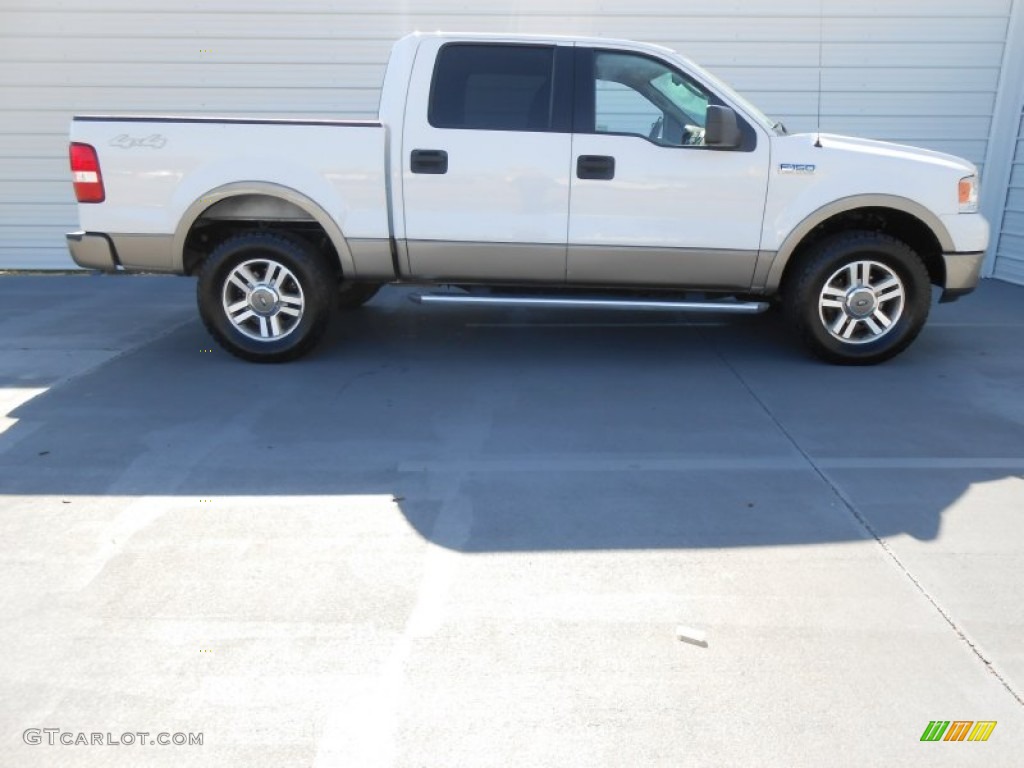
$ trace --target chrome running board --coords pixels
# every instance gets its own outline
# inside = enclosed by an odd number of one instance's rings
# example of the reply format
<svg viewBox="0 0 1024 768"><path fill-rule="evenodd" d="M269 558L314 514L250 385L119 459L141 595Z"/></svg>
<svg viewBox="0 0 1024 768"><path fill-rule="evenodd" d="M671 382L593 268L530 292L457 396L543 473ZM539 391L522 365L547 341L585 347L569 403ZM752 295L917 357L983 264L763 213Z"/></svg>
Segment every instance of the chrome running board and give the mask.
<svg viewBox="0 0 1024 768"><path fill-rule="evenodd" d="M767 302L751 302L727 300L719 301L691 301L659 299L603 298L532 296L488 296L447 293L411 294L410 300L422 304L451 304L520 307L587 309L608 309L658 311L677 311L709 313L756 314L765 311L769 306Z"/></svg>

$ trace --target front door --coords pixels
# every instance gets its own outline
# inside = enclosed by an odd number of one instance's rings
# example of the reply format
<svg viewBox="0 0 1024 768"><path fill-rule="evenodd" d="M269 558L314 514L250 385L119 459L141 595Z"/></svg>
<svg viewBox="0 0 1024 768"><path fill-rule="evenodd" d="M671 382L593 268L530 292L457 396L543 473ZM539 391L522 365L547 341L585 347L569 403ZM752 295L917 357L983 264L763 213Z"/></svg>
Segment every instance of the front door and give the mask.
<svg viewBox="0 0 1024 768"><path fill-rule="evenodd" d="M436 62L435 67L416 65L410 85L403 140L403 185L406 246L412 275L434 279L522 282L561 282L565 279L571 142L570 115L573 46L427 41L420 46L416 61Z"/></svg>
<svg viewBox="0 0 1024 768"><path fill-rule="evenodd" d="M580 49L577 65L577 119L573 142L573 159L567 276L568 282L694 287L743 290L751 285L759 247L769 168L768 139L751 125L743 125L744 144L736 150L718 150L702 144L707 106L723 103L715 94L671 65L647 54Z"/></svg>

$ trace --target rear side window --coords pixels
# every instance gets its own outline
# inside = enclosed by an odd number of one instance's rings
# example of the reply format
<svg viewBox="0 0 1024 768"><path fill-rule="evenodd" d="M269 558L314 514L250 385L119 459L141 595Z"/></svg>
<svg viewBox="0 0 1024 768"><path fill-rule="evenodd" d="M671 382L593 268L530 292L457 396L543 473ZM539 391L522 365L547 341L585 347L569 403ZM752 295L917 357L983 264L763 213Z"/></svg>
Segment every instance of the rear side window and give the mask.
<svg viewBox="0 0 1024 768"><path fill-rule="evenodd" d="M445 45L439 52L432 85L428 118L431 125L438 128L514 131L548 131L552 129L554 48L540 46L464 44Z"/></svg>

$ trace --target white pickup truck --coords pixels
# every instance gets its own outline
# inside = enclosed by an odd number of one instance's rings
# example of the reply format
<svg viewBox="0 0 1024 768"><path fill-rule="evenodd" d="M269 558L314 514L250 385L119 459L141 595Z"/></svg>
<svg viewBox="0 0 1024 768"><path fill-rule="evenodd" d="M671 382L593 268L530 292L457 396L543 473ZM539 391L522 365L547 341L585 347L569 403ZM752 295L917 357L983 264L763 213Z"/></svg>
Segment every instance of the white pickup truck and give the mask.
<svg viewBox="0 0 1024 768"><path fill-rule="evenodd" d="M969 161L932 151L827 134L791 135L713 75L669 49L626 41L485 35L415 35L399 40L390 55L377 122L138 116L75 116L71 128L70 159L82 230L67 235L72 257L81 267L198 275L198 308L209 331L228 351L251 361L283 361L301 356L319 340L334 306L360 306L386 282L446 286L445 291L416 294L420 301L754 313L778 303L810 350L830 362L867 365L890 358L911 344L927 318L934 284L948 301L976 287L989 227L978 211L978 172Z"/></svg>

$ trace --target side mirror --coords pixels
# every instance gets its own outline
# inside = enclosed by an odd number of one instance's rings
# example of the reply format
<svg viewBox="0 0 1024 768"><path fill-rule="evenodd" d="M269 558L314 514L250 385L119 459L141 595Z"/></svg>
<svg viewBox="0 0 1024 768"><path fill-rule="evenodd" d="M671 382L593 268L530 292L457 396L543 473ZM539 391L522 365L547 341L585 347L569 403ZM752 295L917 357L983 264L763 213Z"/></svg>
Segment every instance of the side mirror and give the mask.
<svg viewBox="0 0 1024 768"><path fill-rule="evenodd" d="M707 108L704 142L705 146L721 149L735 149L739 147L742 139L735 112L731 108L717 105L712 105Z"/></svg>

